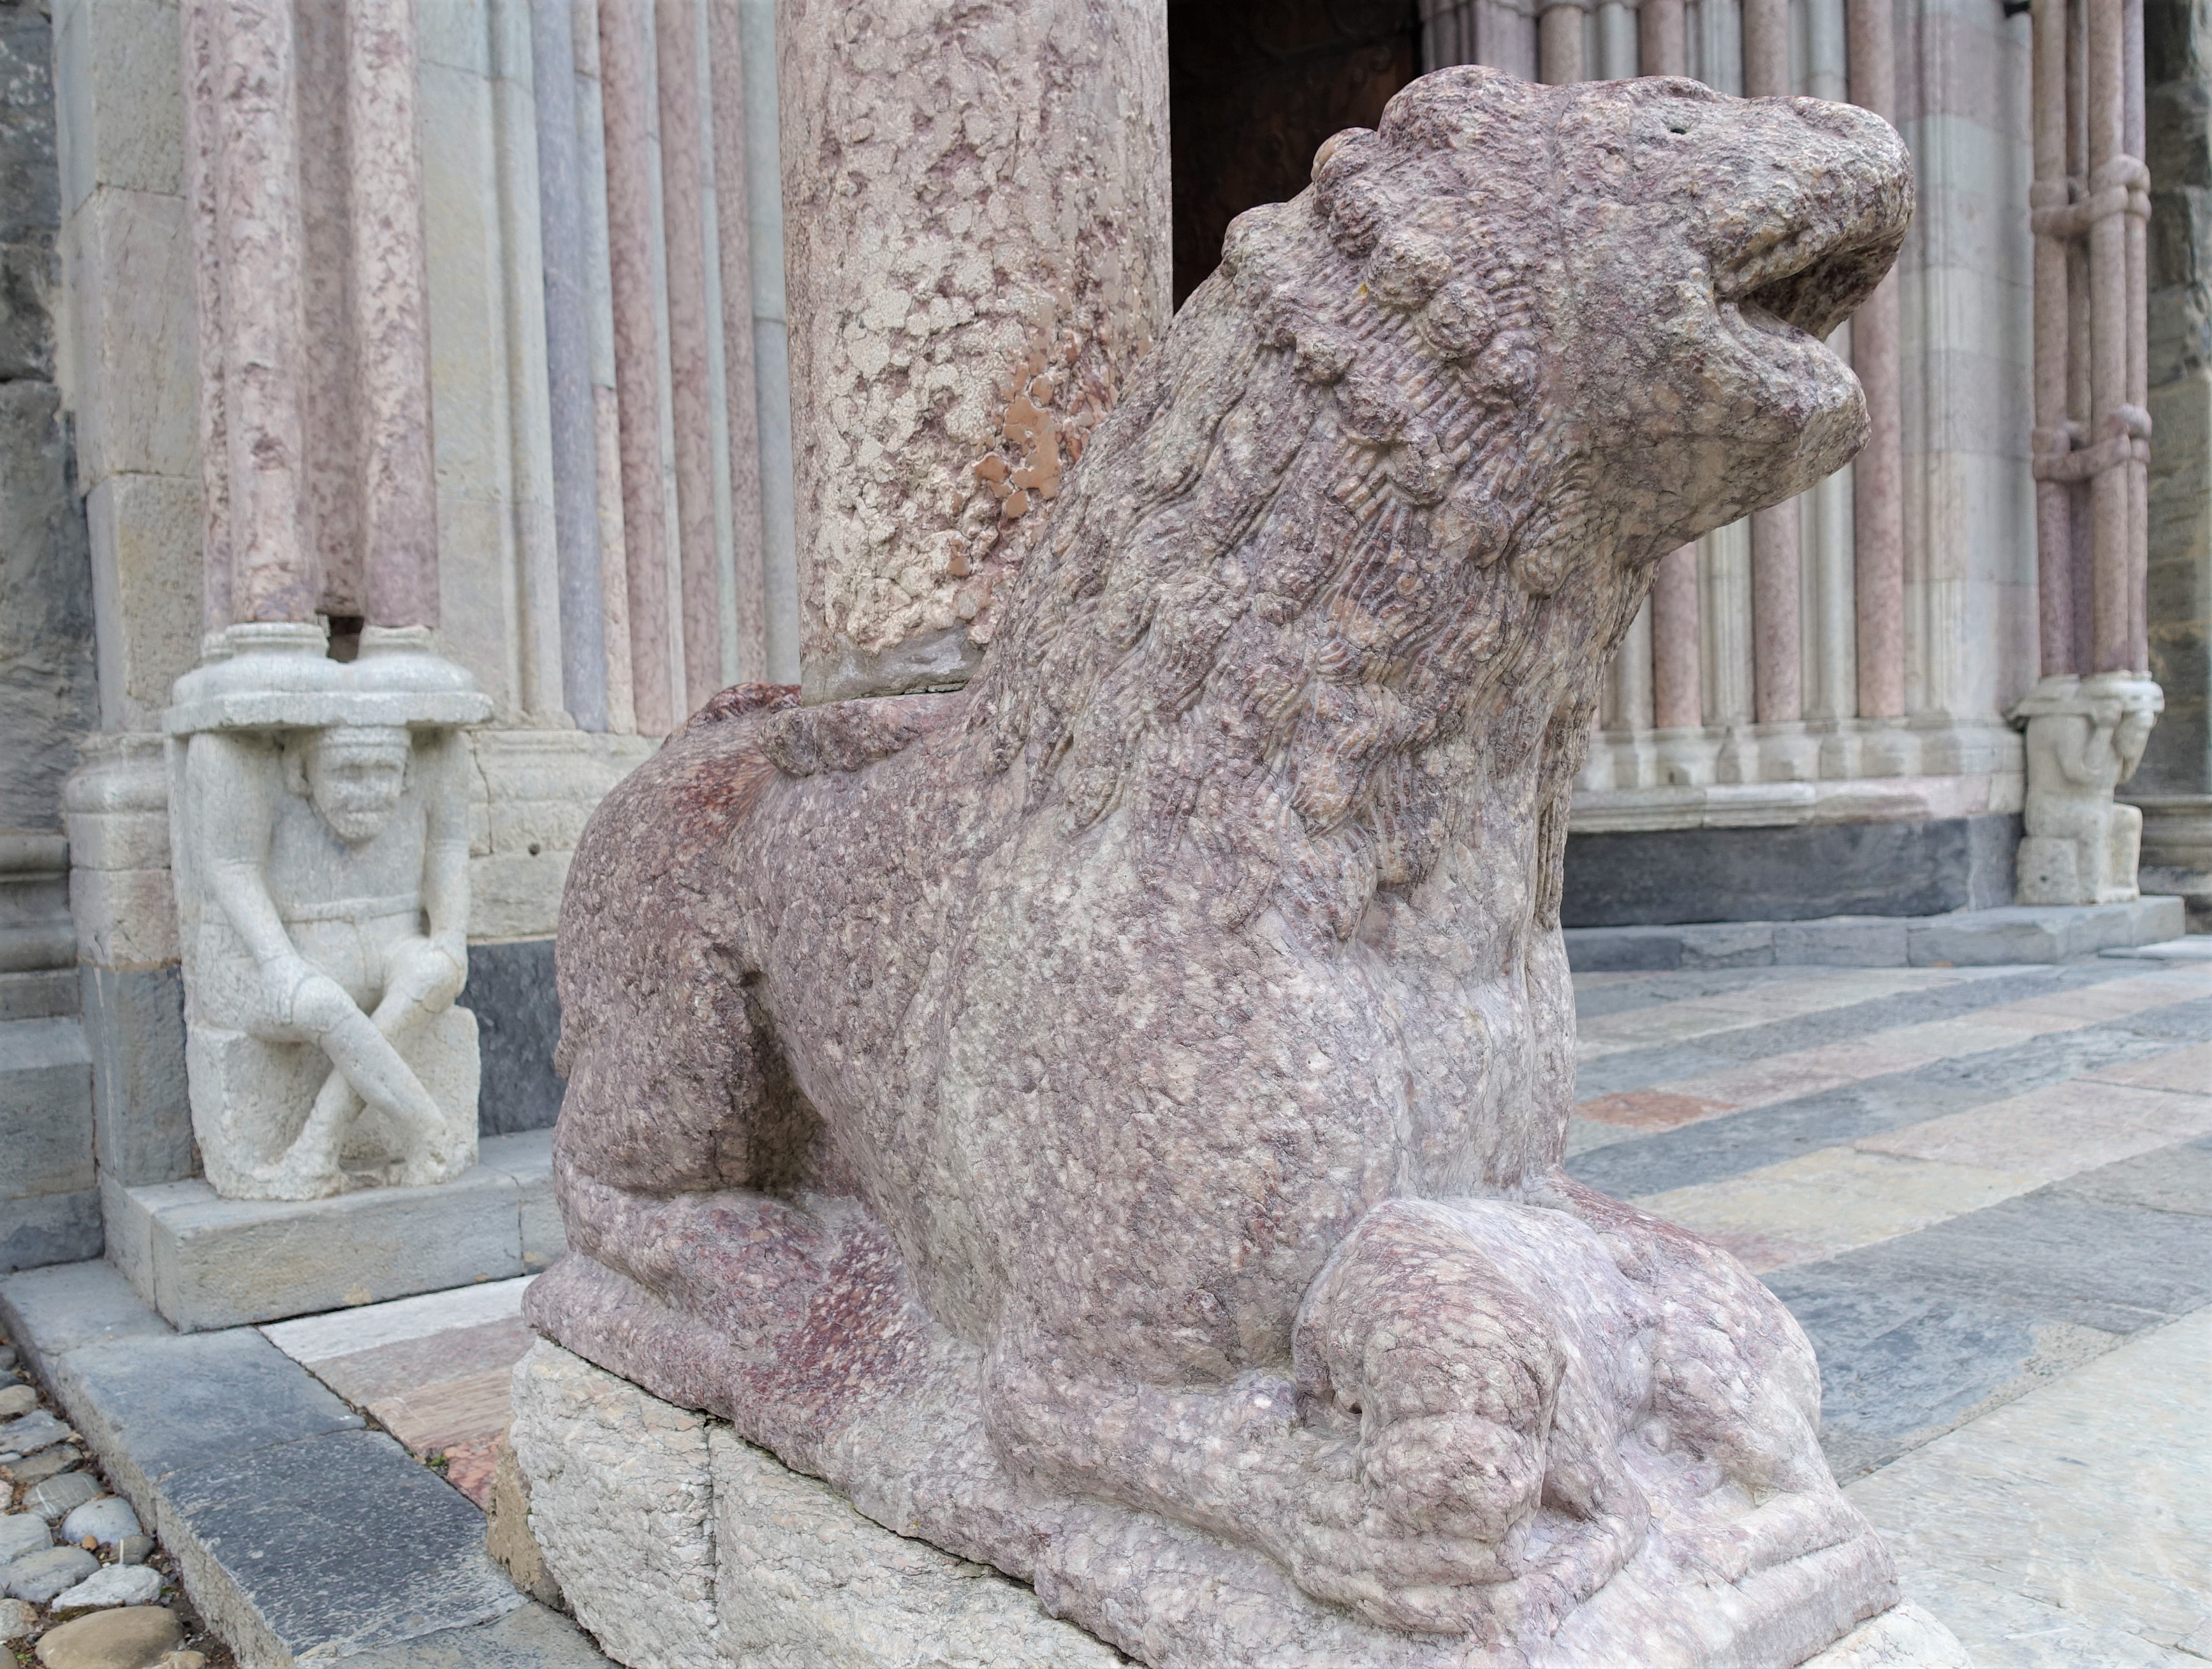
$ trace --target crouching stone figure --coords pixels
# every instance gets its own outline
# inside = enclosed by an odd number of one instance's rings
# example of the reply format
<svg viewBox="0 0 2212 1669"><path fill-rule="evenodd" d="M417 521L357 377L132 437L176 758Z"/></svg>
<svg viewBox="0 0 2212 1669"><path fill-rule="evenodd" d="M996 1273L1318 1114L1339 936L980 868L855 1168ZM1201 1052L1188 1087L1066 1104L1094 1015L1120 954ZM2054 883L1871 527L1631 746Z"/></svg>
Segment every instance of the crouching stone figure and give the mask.
<svg viewBox="0 0 2212 1669"><path fill-rule="evenodd" d="M1330 140L1296 200L1252 210L1093 439L1028 555L979 676L961 692L805 706L766 685L726 691L600 804L575 855L559 930L565 1099L554 1163L571 1253L532 1288L527 1314L554 1340L670 1400L711 1411L887 1526L1032 1581L1045 1605L1154 1666L1407 1669L1796 1665L1896 1600L1887 1557L1823 1464L1814 1356L1790 1314L1724 1251L1577 1185L1562 1168L1574 1077L1573 1003L1558 911L1570 803L1606 668L1666 551L1814 483L1863 444L1863 398L1824 339L1887 270L1911 215L1907 153L1878 118L1811 100L1733 100L1685 80L1547 87L1456 68L1401 91L1379 125Z"/></svg>
<svg viewBox="0 0 2212 1669"><path fill-rule="evenodd" d="M2127 902L2136 899L2142 815L2136 807L2116 801L2115 793L2139 763L2164 698L2158 684L2146 677L2122 673L2047 676L2013 711L2012 719L2025 729L2027 762L2024 833L2017 859L2017 895L2021 903L2043 905L2088 905Z"/></svg>
<svg viewBox="0 0 2212 1669"><path fill-rule="evenodd" d="M172 835L186 988L187 1067L194 1126L210 1183L228 1198L303 1199L377 1184L431 1184L456 1177L475 1157L478 1066L475 1018L453 1003L465 979L468 890L465 758L454 725L486 716L489 705L458 668L431 655L420 629L367 630L358 661L329 660L318 626L234 626L212 640L204 665L179 681L170 713Z"/></svg>

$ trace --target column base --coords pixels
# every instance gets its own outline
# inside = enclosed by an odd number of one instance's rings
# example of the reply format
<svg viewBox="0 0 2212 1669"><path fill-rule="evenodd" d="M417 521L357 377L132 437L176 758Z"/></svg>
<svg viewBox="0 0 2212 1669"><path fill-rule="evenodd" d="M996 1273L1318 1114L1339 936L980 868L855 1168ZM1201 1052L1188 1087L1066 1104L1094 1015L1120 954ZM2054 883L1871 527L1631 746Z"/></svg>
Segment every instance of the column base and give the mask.
<svg viewBox="0 0 2212 1669"><path fill-rule="evenodd" d="M2124 796L2143 815L2137 885L2143 894L2181 897L2188 913L2188 932L2212 934L2212 794L2165 796Z"/></svg>
<svg viewBox="0 0 2212 1669"><path fill-rule="evenodd" d="M107 1257L163 1319L184 1332L236 1326L537 1272L559 1255L566 1242L552 1193L550 1131L483 1139L477 1163L452 1182L434 1187L372 1188L312 1202L222 1199L203 1179L133 1187L102 1180Z"/></svg>

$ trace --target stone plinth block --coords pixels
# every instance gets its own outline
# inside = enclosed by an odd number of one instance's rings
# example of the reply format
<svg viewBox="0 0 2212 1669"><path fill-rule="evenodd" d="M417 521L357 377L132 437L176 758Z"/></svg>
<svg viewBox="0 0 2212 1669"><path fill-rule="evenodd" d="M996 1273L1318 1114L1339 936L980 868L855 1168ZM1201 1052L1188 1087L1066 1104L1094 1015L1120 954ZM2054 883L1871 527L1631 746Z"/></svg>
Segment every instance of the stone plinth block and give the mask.
<svg viewBox="0 0 2212 1669"><path fill-rule="evenodd" d="M187 1068L192 1122L210 1185L228 1199L305 1199L373 1185L423 1186L459 1176L475 1153L478 1072L474 1017L453 1004L466 977L469 906L468 762L455 727L489 717L489 705L461 669L432 653L427 629L366 628L355 661L329 658L319 625L235 625L208 639L202 667L181 678L167 715L171 841L186 1003Z"/></svg>
<svg viewBox="0 0 2212 1669"><path fill-rule="evenodd" d="M1126 1660L1082 1630L1051 1617L1029 1587L882 1527L819 1480L794 1472L708 1417L676 1407L542 1340L516 1365L514 1422L507 1436L526 1488L529 1532L573 1611L619 1663L681 1669L724 1669L728 1663L803 1664L812 1669L915 1669L925 1664L1012 1669L1109 1669Z"/></svg>
<svg viewBox="0 0 2212 1669"><path fill-rule="evenodd" d="M730 1664L804 1665L814 1669L1103 1669L1128 1660L1081 1628L1051 1616L1031 1587L884 1528L821 1481L793 1472L712 1418L673 1406L543 1340L516 1365L508 1447L522 1488L495 1501L492 1539L526 1535L571 1609L617 1662L644 1669L724 1669ZM1903 1604L1879 1615L1804 1663L1803 1669L1971 1669L1949 1630L1918 1607ZM1188 1603L1234 1605L1234 1598L1193 1590Z"/></svg>
<svg viewBox="0 0 2212 1669"><path fill-rule="evenodd" d="M545 1132L485 1140L478 1163L445 1186L365 1189L325 1200L289 1202L224 1200L202 1180L132 1187L104 1183L108 1255L171 1325L185 1331L234 1326L525 1274L543 1269L562 1250Z"/></svg>

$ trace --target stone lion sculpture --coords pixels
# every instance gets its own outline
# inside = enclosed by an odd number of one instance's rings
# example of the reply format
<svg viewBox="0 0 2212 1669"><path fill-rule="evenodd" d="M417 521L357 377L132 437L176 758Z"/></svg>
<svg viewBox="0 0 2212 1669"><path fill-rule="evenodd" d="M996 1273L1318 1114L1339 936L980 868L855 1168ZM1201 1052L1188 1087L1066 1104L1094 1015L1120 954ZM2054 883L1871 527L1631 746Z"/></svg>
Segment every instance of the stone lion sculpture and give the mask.
<svg viewBox="0 0 2212 1669"><path fill-rule="evenodd" d="M530 1318L556 1341L830 1480L876 1520L1033 1581L1045 1604L1151 1665L1796 1664L1894 1600L1887 1560L1822 1462L1814 1357L1788 1313L1727 1253L1570 1181L1560 1168L1574 1078L1572 998L1557 915L1569 801L1606 665L1666 550L1814 483L1863 443L1862 396L1821 339L1889 267L1911 210L1907 153L1878 118L1814 100L1740 101L1674 79L1553 88L1464 68L1427 76L1317 155L1310 191L1248 214L1070 480L978 677L961 692L807 707L766 685L726 691L600 806L574 859L558 940L567 1095L555 1156L572 1253L530 1293Z"/></svg>

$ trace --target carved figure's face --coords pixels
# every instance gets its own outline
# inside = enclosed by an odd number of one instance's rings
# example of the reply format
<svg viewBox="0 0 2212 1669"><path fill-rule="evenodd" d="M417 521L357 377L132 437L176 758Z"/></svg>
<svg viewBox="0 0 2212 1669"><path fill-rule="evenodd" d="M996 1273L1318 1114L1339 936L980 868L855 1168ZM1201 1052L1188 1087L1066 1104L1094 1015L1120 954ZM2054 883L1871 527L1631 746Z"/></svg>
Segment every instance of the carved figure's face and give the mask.
<svg viewBox="0 0 2212 1669"><path fill-rule="evenodd" d="M410 748L408 731L397 726L336 726L317 732L305 745L305 777L313 805L325 822L348 845L361 845L375 837L386 825L404 794Z"/></svg>
<svg viewBox="0 0 2212 1669"><path fill-rule="evenodd" d="M2114 748L2122 763L2122 780L2132 775L2144 752L2155 720L2154 713L2143 707L2130 707L2120 719L2115 735Z"/></svg>
<svg viewBox="0 0 2212 1669"><path fill-rule="evenodd" d="M1824 339L1869 296L1897 256L1914 203L1910 156L1893 128L1865 110L1810 99L1734 100L1686 79L1655 79L1576 88L1559 122L1555 153L1561 196L1559 232L1565 280L1553 307L1555 388L1589 426L1596 482L1628 535L1649 527L1666 546L1804 490L1847 461L1864 443L1868 420L1857 378Z"/></svg>

